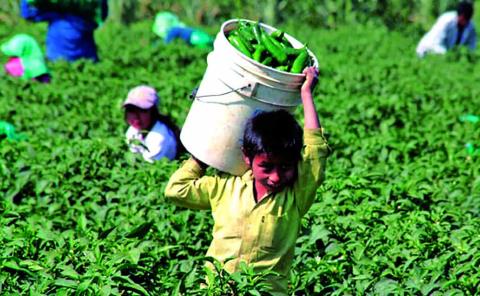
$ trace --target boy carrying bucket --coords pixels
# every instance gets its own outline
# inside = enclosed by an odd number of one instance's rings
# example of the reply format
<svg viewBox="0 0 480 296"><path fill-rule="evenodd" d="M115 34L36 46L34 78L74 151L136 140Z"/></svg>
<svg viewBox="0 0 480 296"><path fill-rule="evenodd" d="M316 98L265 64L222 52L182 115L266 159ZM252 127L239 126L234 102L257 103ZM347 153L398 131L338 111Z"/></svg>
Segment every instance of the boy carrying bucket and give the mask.
<svg viewBox="0 0 480 296"><path fill-rule="evenodd" d="M318 70L314 67L308 67L303 72L307 77L301 88L301 96L304 109L304 132L292 115L285 110L258 113L248 121L245 129L242 146L243 158L250 169L242 176L204 176L205 165L193 157L184 163L171 177L165 191L165 196L178 205L194 209L211 209L214 220L213 238L207 253L224 264L224 269L231 273L239 270L242 261L253 266L257 271L270 270L279 274L268 278L269 289L272 295L287 295L288 278L293 258L295 244L301 225L301 220L315 200L317 190L324 178L326 160L329 149L323 134L312 96L312 92L317 82Z"/></svg>

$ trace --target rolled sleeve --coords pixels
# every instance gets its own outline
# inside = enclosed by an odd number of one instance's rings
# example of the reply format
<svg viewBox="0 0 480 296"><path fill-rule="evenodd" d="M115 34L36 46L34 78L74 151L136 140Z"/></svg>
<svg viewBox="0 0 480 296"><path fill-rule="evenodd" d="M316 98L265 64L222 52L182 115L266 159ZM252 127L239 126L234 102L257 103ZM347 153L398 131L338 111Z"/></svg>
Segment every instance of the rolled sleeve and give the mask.
<svg viewBox="0 0 480 296"><path fill-rule="evenodd" d="M199 176L197 177L203 176L204 172L204 171L201 167L193 158L190 158L183 164L182 169L189 172L193 176Z"/></svg>
<svg viewBox="0 0 480 296"><path fill-rule="evenodd" d="M317 128L315 129L305 129L304 132L304 144L306 148L313 146L315 146L315 149L318 150L318 154L315 154L322 157L326 157L330 154L331 150L324 135L324 131L323 128Z"/></svg>
<svg viewBox="0 0 480 296"><path fill-rule="evenodd" d="M303 216L311 206L315 199L316 195L316 189L320 186L324 179L325 173L326 160L329 155L331 150L323 134L323 129L319 128L315 129L304 129L304 147L303 156L298 168L298 179L294 187L297 205L300 215Z"/></svg>
<svg viewBox="0 0 480 296"><path fill-rule="evenodd" d="M216 193L220 179L214 176L204 176L205 171L203 170L193 158L190 158L182 164L182 165L171 177L165 189L165 196L177 205L188 208L195 209L211 209L210 201L215 191Z"/></svg>

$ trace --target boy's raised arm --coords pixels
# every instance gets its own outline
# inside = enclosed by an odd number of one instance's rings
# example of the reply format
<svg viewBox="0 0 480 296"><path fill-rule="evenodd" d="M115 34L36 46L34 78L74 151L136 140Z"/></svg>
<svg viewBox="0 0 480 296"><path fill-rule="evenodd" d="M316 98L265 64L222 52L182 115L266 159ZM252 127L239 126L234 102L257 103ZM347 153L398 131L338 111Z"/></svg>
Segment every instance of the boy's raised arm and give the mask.
<svg viewBox="0 0 480 296"><path fill-rule="evenodd" d="M315 106L312 94L313 90L317 84L318 78L318 69L315 67L306 67L303 72L306 76L306 79L304 83L301 88L301 97L303 105L304 111L304 129L314 129L321 128L320 122L318 116Z"/></svg>
<svg viewBox="0 0 480 296"><path fill-rule="evenodd" d="M210 200L214 195L219 183L216 177L210 177L204 176L205 168L199 161L192 157L184 163L170 178L165 189L165 196L171 200L177 205L193 209L210 209Z"/></svg>
<svg viewBox="0 0 480 296"><path fill-rule="evenodd" d="M317 197L316 191L323 181L325 177L325 170L326 162L329 152L329 148L323 135L318 115L315 106L312 94L314 88L317 82L318 69L314 67L308 67L302 72L306 75L306 79L301 89L301 95L304 111L304 148L302 160L299 165L298 179L295 185L294 189L298 194L296 201L299 211L302 216L307 212Z"/></svg>

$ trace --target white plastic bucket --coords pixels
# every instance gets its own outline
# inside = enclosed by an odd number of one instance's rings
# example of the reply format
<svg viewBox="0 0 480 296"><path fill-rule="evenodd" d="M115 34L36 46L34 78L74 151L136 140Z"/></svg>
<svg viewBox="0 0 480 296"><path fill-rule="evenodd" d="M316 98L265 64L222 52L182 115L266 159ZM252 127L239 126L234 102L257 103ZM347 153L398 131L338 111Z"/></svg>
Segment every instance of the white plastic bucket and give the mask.
<svg viewBox="0 0 480 296"><path fill-rule="evenodd" d="M253 22L248 20L235 19L224 22L214 42L214 48L207 58L207 68L195 96L194 100L181 131L180 138L186 149L199 160L219 170L236 175L241 175L248 169L242 158L241 147L245 123L257 110L267 111L281 109L285 109L291 112L301 103L300 89L305 79L305 74L295 74L281 71L265 66L246 56L233 47L226 38L226 33L236 28L239 21ZM303 44L288 34L284 35L295 48L302 48ZM261 23L259 24L269 33L277 29ZM318 66L317 60L311 51L309 53L314 61L314 65Z"/></svg>

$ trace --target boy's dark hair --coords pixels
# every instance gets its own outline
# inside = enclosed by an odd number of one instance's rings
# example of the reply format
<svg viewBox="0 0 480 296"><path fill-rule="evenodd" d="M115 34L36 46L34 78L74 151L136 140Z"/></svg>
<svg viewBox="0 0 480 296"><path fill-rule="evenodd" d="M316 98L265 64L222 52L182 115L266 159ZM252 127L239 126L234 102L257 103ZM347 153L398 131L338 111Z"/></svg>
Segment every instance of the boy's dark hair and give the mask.
<svg viewBox="0 0 480 296"><path fill-rule="evenodd" d="M459 3L457 7L457 15L464 15L466 19L470 20L472 18L473 14L473 5L472 3L465 1L463 1Z"/></svg>
<svg viewBox="0 0 480 296"><path fill-rule="evenodd" d="M252 161L255 155L263 153L279 156L283 156L296 161L299 161L301 157L301 150L303 146L303 131L293 116L288 112L284 110L264 112L258 112L247 121L244 133L242 147L243 153Z"/></svg>

